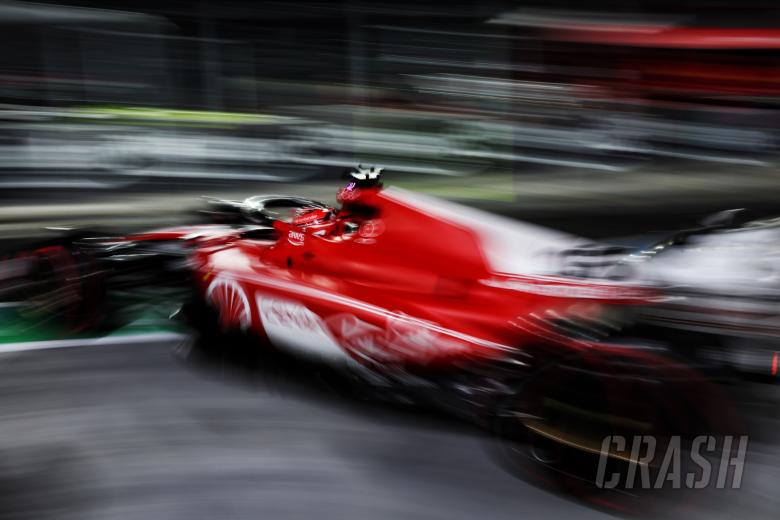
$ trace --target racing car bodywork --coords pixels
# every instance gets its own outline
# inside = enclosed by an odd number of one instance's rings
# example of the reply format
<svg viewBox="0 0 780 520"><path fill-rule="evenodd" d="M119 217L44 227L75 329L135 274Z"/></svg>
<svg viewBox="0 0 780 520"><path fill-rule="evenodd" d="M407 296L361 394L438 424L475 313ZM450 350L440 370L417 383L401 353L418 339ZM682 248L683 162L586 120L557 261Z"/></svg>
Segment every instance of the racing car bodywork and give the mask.
<svg viewBox="0 0 780 520"><path fill-rule="evenodd" d="M361 201L370 214L343 214L322 225L301 225L276 221L275 233L257 238L242 238L217 245L198 248L193 257L197 284L206 301L218 312L223 328L249 330L269 340L273 345L337 363L359 363L373 368L398 367L436 367L468 359L501 357L531 342L548 341L561 333L565 321L572 329L593 327L591 340L597 340L599 327L606 327L606 318L616 320L624 309L618 305L641 303L650 293L622 282L581 280L552 275L560 266L562 252L570 250L577 239L536 227L512 222L416 194L392 189L363 193Z"/></svg>
<svg viewBox="0 0 780 520"><path fill-rule="evenodd" d="M776 381L778 376L778 338L780 334L780 317L777 311L777 303L780 296L780 278L778 274L778 237L780 233L780 220L776 218L750 219L745 210L725 210L706 219L701 227L677 233L636 254L638 274L649 283L663 288L668 298L642 310L639 319L660 331L651 333L656 336L686 337L689 348L698 350L697 355L710 362L726 366L731 369Z"/></svg>

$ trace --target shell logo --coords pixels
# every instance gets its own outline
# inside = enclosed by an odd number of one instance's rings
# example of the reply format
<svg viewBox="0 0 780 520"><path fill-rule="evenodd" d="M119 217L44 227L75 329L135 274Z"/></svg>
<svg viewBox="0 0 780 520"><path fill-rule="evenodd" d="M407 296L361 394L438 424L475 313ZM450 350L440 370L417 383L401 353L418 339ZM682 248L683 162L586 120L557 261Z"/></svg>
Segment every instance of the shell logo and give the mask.
<svg viewBox="0 0 780 520"><path fill-rule="evenodd" d="M221 327L226 330L234 329L247 330L251 324L251 311L248 298L245 291L236 281L231 279L218 277L214 279L208 287L206 293L206 299L211 305L215 307L219 314L219 322Z"/></svg>
<svg viewBox="0 0 780 520"><path fill-rule="evenodd" d="M381 219L371 219L373 220L368 220L362 223L358 231L359 238L355 242L366 244L371 244L376 242L377 237L384 233L386 227L384 223Z"/></svg>

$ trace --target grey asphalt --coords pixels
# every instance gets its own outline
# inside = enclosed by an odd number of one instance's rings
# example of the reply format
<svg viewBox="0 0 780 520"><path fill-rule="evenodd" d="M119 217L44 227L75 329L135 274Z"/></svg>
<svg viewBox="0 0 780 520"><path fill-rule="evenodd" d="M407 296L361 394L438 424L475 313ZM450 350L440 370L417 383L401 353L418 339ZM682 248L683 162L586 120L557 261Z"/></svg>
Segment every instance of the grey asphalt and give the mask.
<svg viewBox="0 0 780 520"><path fill-rule="evenodd" d="M0 519L341 519L431 519L606 518L610 515L525 481L505 470L495 455L495 440L464 424L376 404L356 404L303 379L263 366L247 369L239 362L189 355L171 343L81 347L0 354ZM692 508L677 514L682 518L776 518L779 463L775 434L767 434L752 445L741 492L710 492ZM748 399L772 425L777 405L760 393Z"/></svg>

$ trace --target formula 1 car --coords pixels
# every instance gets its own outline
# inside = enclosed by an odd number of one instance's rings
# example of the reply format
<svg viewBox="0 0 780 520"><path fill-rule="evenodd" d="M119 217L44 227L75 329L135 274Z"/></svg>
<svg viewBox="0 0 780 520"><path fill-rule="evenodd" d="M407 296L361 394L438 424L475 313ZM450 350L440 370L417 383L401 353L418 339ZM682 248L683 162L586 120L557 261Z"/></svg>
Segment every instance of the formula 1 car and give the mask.
<svg viewBox="0 0 780 520"><path fill-rule="evenodd" d="M643 309L639 321L654 329L646 332L656 337L673 338L676 344L686 343L691 353L702 361L769 382L777 382L780 327L780 316L777 311L777 303L780 296L780 273L777 266L780 259L780 218L753 218L748 210L734 209L720 212L705 218L699 227L676 232L633 255L635 271L648 282L663 288L667 298Z"/></svg>
<svg viewBox="0 0 780 520"><path fill-rule="evenodd" d="M208 200L206 214L220 222L155 230L118 237L77 236L64 245L36 248L13 260L27 262L27 279L49 290L47 308L61 307L79 328L94 326L98 319L94 309L110 309L104 298L116 286L174 284L189 292L182 313L200 336L219 346L230 346L240 335L255 348L271 349L342 374L358 392L435 406L488 427L521 443L523 454L569 479L573 462L584 454L597 458L605 434L648 434L671 430L678 434L718 429L731 418L704 379L693 370L673 360L663 348L620 337L621 328L630 323L633 310L659 297L653 290L623 278L611 250L556 231L514 221L416 193L383 187L377 168L357 168L338 194L339 208L300 197L254 196L243 202ZM631 461L630 454L614 454L615 461ZM53 299L67 294L64 304Z"/></svg>

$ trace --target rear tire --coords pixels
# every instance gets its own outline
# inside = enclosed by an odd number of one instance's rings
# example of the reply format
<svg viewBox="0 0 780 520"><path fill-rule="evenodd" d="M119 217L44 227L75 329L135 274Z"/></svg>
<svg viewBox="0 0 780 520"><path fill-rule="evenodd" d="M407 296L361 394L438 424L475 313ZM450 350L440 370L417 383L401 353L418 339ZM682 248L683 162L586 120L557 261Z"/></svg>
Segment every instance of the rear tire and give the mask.
<svg viewBox="0 0 780 520"><path fill-rule="evenodd" d="M720 408L726 416L726 407L719 408L717 391L710 392L705 383L691 380L698 391L677 383L687 372L680 365L664 364L663 360L622 354L618 349L604 356L583 354L547 365L524 382L516 394L508 398L497 407L494 426L499 442L498 454L500 461L510 472L532 483L556 490L600 508L634 514L658 508L678 507L689 502L693 495L685 489L670 489L669 484L660 489L640 489L639 480L634 480L636 486L626 487L632 443L638 435L652 435L657 443L656 457L651 460L650 487L656 482L656 468L665 452L664 445L669 436L680 436L684 446L694 435L717 435L734 432L723 429L728 422L712 415ZM616 487L600 485L598 473L604 442L610 435L625 438L627 451L615 452L612 443L606 460L605 482L616 472L620 477ZM703 409L701 402L716 403L713 409Z"/></svg>

